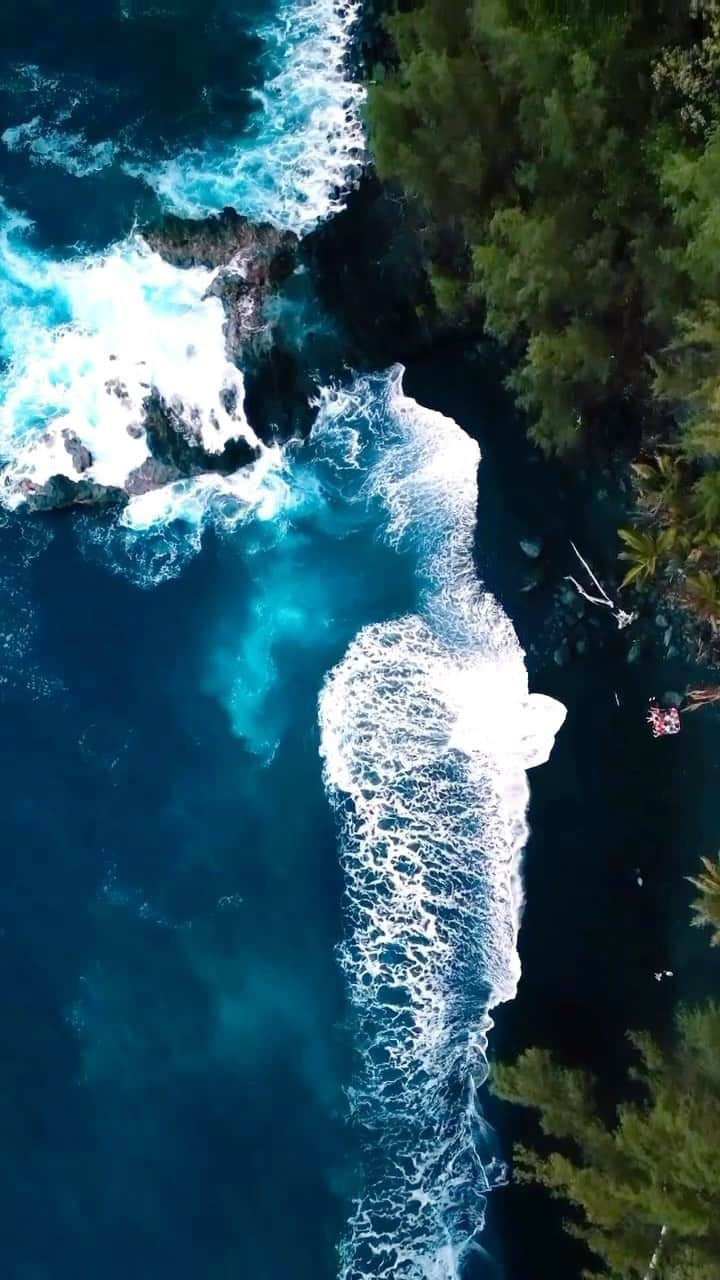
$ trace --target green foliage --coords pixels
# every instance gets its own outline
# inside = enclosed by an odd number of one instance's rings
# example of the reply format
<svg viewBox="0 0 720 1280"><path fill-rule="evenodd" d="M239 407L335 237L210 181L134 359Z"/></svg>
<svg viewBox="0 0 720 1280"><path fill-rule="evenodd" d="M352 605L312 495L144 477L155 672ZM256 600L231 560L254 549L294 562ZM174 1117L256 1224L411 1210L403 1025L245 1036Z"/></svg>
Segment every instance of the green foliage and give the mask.
<svg viewBox="0 0 720 1280"><path fill-rule="evenodd" d="M542 1153L520 1146L515 1153L517 1178L538 1183L575 1206L569 1229L585 1242L603 1266L602 1274L633 1280L646 1278L656 1249L656 1275L671 1280L716 1280L720 1270L720 1166L716 1158L720 1136L720 1006L710 1004L700 1009L679 1012L676 1042L666 1049L645 1034L630 1036L640 1062L632 1077L641 1100L622 1104L609 1125L597 1101L595 1081L585 1073L557 1065L548 1053L535 1048L525 1052L515 1064L495 1067L492 1090L502 1099L537 1110L545 1139Z"/></svg>
<svg viewBox="0 0 720 1280"><path fill-rule="evenodd" d="M699 890L699 895L692 904L694 915L692 922L695 927L708 927L712 930L711 945L720 945L720 854L714 859L702 857L703 871L696 877L689 877L690 883Z"/></svg>
<svg viewBox="0 0 720 1280"><path fill-rule="evenodd" d="M689 603L696 613L708 621L715 628L720 620L720 587L716 576L706 570L701 570L696 573L688 574L685 581L685 589Z"/></svg>
<svg viewBox="0 0 720 1280"><path fill-rule="evenodd" d="M638 134L654 135L656 94L650 79L653 49L661 49L665 20L656 21L657 33L644 31L640 14L622 6L597 23L598 6L480 0L426 0L389 22L399 65L371 87L368 111L371 138L380 175L400 180L407 190L425 201L439 227L461 228L472 254L473 272L466 289L485 306L487 328L502 340L521 339L526 353L514 384L544 448L561 451L578 443L578 426L584 429L605 401L648 385L649 373L642 354L649 345L646 271L677 276L678 264L658 257L658 236L672 218L661 198L653 166L638 147Z"/></svg>
<svg viewBox="0 0 720 1280"><path fill-rule="evenodd" d="M661 477L653 495L649 474L637 473L641 520L656 539L674 529L672 553L662 559L682 601L700 599L697 587L680 581L690 573L720 573L720 510L717 499L720 468L720 13L717 5L575 0L403 0L402 10L388 21L397 61L370 88L368 111L371 140L380 176L398 181L423 204L433 228L432 247L442 262L458 258L442 252L443 236L467 246L471 271L432 270L431 281L439 309L458 316L479 303L489 332L512 347L517 363L508 383L527 416L531 436L546 452L571 453L599 435L603 441L634 415L656 455L672 450L677 463L671 483ZM639 565L629 580L650 577Z"/></svg>
<svg viewBox="0 0 720 1280"><path fill-rule="evenodd" d="M623 587L635 582L654 578L657 572L659 563L672 550L675 539L674 529L646 530L632 528L619 530L619 535L627 549L620 553L619 558L630 562L631 566L621 583Z"/></svg>
<svg viewBox="0 0 720 1280"><path fill-rule="evenodd" d="M472 202L488 199L498 181L498 154L504 119L496 85L485 65L474 56L465 7L458 2L446 4L434 0L418 9L392 17L389 25L399 56L399 71L382 77L371 89L367 110L377 169L382 177L401 176L407 190L426 199L441 218L457 216ZM477 120L484 120L483 131L477 131Z"/></svg>
<svg viewBox="0 0 720 1280"><path fill-rule="evenodd" d="M634 463L633 467L638 491L638 500L643 509L652 516L659 518L667 517L678 522L682 517L686 508L686 480L678 460L670 455L656 453L651 463Z"/></svg>
<svg viewBox="0 0 720 1280"><path fill-rule="evenodd" d="M464 304L466 289L466 284L462 277L433 265L428 272L433 293L438 307L441 311L451 315L462 310Z"/></svg>
<svg viewBox="0 0 720 1280"><path fill-rule="evenodd" d="M657 90L669 96L668 107L677 111L680 120L693 133L705 133L717 121L720 84L720 14L708 8L708 27L701 40L689 46L670 46L662 52L653 69L653 82Z"/></svg>
<svg viewBox="0 0 720 1280"><path fill-rule="evenodd" d="M655 368L654 391L659 398L682 405L683 422L682 449L686 457L720 463L720 305L707 300L694 315L684 314L679 317L674 340L665 350Z"/></svg>

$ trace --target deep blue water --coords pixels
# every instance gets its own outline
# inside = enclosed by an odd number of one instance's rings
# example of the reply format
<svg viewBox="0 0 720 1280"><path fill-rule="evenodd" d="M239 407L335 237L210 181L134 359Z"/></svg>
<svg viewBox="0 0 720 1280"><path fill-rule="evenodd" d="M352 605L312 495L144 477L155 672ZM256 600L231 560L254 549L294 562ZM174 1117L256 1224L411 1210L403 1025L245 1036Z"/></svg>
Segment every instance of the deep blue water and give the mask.
<svg viewBox="0 0 720 1280"><path fill-rule="evenodd" d="M490 1275L493 1263L479 1252L486 1190L503 1178L499 1147L479 1107L490 1005L513 996L517 980L518 860L525 837L526 768L546 760L562 716L556 704L529 694L523 655L509 620L478 582L474 557L478 448L460 426L406 397L399 369L326 389L310 441L264 450L259 464L230 478L202 477L132 501L123 515L27 515L22 487L69 465L61 434L67 426L92 450L94 479L120 484L144 446L132 429L149 381L204 425L219 415L221 386L242 384L224 353L220 303L205 296L211 273L170 268L146 250L133 226L164 208L192 216L229 205L302 233L335 211L358 164L360 90L346 79L352 7L327 0L165 5L106 0L93 6L14 3L2 12L0 124L0 441L3 463L0 731L5 836L0 884L0 952L7 1002L0 1067L5 1189L0 1206L0 1261L11 1280L93 1276L441 1280ZM107 383L120 375L128 391L122 404Z"/></svg>
<svg viewBox="0 0 720 1280"><path fill-rule="evenodd" d="M218 627L242 633L250 583L234 547L212 540L181 580L144 592L85 560L68 523L55 528L52 543L19 574L17 525L3 531L2 561L14 567L14 599L5 597L4 627L27 634L25 653L11 654L2 717L4 840L2 918L3 986L11 1001L3 1022L4 1163L8 1175L3 1202L2 1261L7 1275L226 1275L331 1274L351 1164L340 1085L348 1071L342 983L332 950L340 933L340 881L332 823L317 767L315 702L324 664L339 656L351 617L328 646L306 647L293 663L293 708L282 747L270 764L260 763L233 732L225 706L204 689Z"/></svg>

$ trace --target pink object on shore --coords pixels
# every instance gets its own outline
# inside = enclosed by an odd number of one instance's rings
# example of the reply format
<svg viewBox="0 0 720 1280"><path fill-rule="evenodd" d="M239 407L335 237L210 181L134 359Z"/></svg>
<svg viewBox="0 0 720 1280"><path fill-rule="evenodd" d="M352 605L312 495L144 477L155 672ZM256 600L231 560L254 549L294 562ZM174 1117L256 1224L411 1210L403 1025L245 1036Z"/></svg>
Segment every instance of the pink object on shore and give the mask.
<svg viewBox="0 0 720 1280"><path fill-rule="evenodd" d="M647 717L647 721L650 725L654 737L673 735L679 733L681 729L681 722L679 710L675 707L665 708L659 707L653 698L649 705Z"/></svg>

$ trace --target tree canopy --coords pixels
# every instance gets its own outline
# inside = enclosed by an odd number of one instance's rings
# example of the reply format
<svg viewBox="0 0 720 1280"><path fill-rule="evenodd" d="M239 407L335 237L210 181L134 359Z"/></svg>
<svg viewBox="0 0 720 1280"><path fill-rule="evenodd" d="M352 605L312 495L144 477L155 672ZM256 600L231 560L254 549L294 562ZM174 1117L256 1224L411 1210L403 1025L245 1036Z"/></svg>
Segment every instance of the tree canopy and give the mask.
<svg viewBox="0 0 720 1280"><path fill-rule="evenodd" d="M719 484L720 454L720 15L716 6L686 3L564 4L557 0L421 0L387 20L397 61L375 75L368 106L371 143L380 177L400 182L411 197L424 205L435 229L428 267L439 307L455 312L480 306L488 333L510 345L517 359L509 383L528 418L531 436L546 450L566 453L595 442L616 442L679 459L680 504L673 512L662 503L640 507L640 525L677 529L657 567L681 585L677 595L692 604L688 574L720 575L720 510L710 518L704 490ZM720 594L708 615L720 619Z"/></svg>
<svg viewBox="0 0 720 1280"><path fill-rule="evenodd" d="M720 855L713 859L706 857L701 858L702 870L697 877L691 877L690 881L699 892L692 905L693 911L693 924L698 927L709 927L711 931L711 945L720 945Z"/></svg>
<svg viewBox="0 0 720 1280"><path fill-rule="evenodd" d="M542 1131L553 1146L545 1153L519 1146L516 1151L516 1175L520 1180L536 1181L577 1208L567 1228L583 1240L610 1276L644 1280L648 1273L674 1280L715 1280L720 1272L720 1164L717 1157L720 1141L720 1007L712 1002L703 1008L679 1012L675 1042L662 1047L646 1034L630 1035L639 1060L633 1078L637 1101L622 1103L610 1119L604 1116L596 1098L595 1081L586 1073L556 1065L549 1054L536 1048L526 1051L515 1064L495 1066L492 1089L502 1099L538 1110Z"/></svg>

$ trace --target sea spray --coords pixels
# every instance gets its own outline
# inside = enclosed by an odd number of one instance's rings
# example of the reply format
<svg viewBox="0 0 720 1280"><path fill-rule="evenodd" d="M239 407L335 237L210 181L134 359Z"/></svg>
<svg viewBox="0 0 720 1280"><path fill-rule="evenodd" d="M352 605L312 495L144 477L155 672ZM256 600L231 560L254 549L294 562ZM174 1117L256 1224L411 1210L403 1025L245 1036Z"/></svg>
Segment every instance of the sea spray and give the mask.
<svg viewBox="0 0 720 1280"><path fill-rule="evenodd" d="M453 1277L482 1224L483 1193L493 1180L492 1147L474 1097L484 1073L490 1007L513 994L518 975L516 940L521 892L517 865L526 833L527 767L546 757L562 714L556 704L529 695L521 651L507 617L478 584L472 557L478 449L457 425L403 397L398 373L327 394L306 457L330 469L332 503L353 505L361 522L376 510L384 521L386 542L418 570L417 610L364 626L326 680L319 705L325 778L340 820L348 922L341 957L356 1013L362 1063L350 1095L366 1143L366 1188L355 1209L341 1254L346 1280L443 1280ZM131 433L145 377L137 330L149 336L157 377L170 388L192 367L186 402L208 425L227 373L219 305L203 296L207 282L181 272L166 290L152 273L161 271L131 236L102 255L58 259L31 247L20 215L10 215L5 232L8 331L2 375L8 476L40 479L66 460L59 433L71 420L104 482L127 472L143 442ZM348 82L345 63L356 5L328 0L294 0L265 31L270 73L245 136L178 149L172 160L115 149L84 152L79 130L57 154L67 172L107 173L118 165L145 179L169 209L198 215L231 204L245 214L304 232L339 207L362 162L361 87ZM248 468L238 478L200 477L133 500L119 522L83 517L85 544L144 585L173 576L198 551L206 522L222 529L259 520L282 527L271 555L282 558L298 472L287 474L287 452ZM268 671L266 683L218 679L212 692L227 699L234 729L264 757L285 726L267 717L274 687L287 678L274 657L278 639L310 642L336 605L322 564L308 553L302 574L318 574L316 593L295 570L276 573L277 597L265 584L274 577L256 555L262 583L246 648ZM5 142L44 168L49 155L34 116ZM125 385L130 406L106 384L116 377ZM289 590L301 595L305 609L287 609ZM335 518L330 504L321 505L321 520Z"/></svg>
<svg viewBox="0 0 720 1280"><path fill-rule="evenodd" d="M0 202L0 298L5 319L0 345L5 367L0 378L0 447L6 462L3 499L10 506L22 501L24 482L41 484L54 474L78 475L66 443L68 432L86 449L84 476L103 485L120 485L149 455L142 428L145 399L153 387L191 423L204 448L218 453L230 438L241 436L254 446L258 442L243 413L243 375L228 359L224 349L222 304L206 294L213 273L199 268L184 271L167 264L135 235L97 256L56 260L32 246L29 221Z"/></svg>
<svg viewBox="0 0 720 1280"><path fill-rule="evenodd" d="M200 427L204 447L219 450L233 435L257 443L243 413L243 376L225 357L221 303L206 294L212 275L201 269L178 271L149 252L139 236L132 234L102 254L56 257L32 244L30 219L0 201L0 300L6 321L0 348L0 448L5 465L2 501L17 506L27 483L41 485L55 473L77 478L64 433L77 437L93 459L83 478L116 487L149 456L140 426L145 395L155 385L186 421ZM122 166L154 187L166 209L192 216L232 206L246 215L303 233L340 208L363 160L362 87L348 78L349 43L357 9L356 0L290 0L258 34L265 43L268 76L247 133L226 143L209 138L204 146L179 151L171 160L123 157ZM119 161L119 144L82 147L82 133L72 134L70 153L38 115L5 131L3 141L8 150L28 148L36 160L54 159L77 177ZM229 414L224 405L232 400L239 408Z"/></svg>
<svg viewBox="0 0 720 1280"><path fill-rule="evenodd" d="M365 495L383 504L386 538L399 548L415 552L422 589L419 613L365 627L327 678L318 705L325 780L338 815L346 886L347 933L340 954L356 1015L361 1064L350 1095L354 1118L365 1136L366 1181L341 1252L343 1280L453 1280L483 1226L484 1196L496 1176L486 1129L474 1098L487 1070L485 1053L490 1008L514 995L520 968L516 947L521 897L518 863L526 836L527 783L525 769L546 759L565 714L560 704L529 692L523 655L509 619L477 580L473 559L479 450L457 424L403 396L399 369L385 382L362 380L351 395L325 406L325 415L339 414L357 452L347 413L370 402L377 455L364 483Z"/></svg>
<svg viewBox="0 0 720 1280"><path fill-rule="evenodd" d="M202 147L190 147L163 163L125 161L125 169L153 187L166 207L185 216L199 217L231 205L255 220L266 220L302 234L343 207L349 186L361 171L365 152L361 110L365 89L348 76L349 46L359 7L358 0L295 0L281 5L277 16L257 33L265 41L268 75L261 92L256 95L259 110L245 135L226 143L210 140Z"/></svg>

